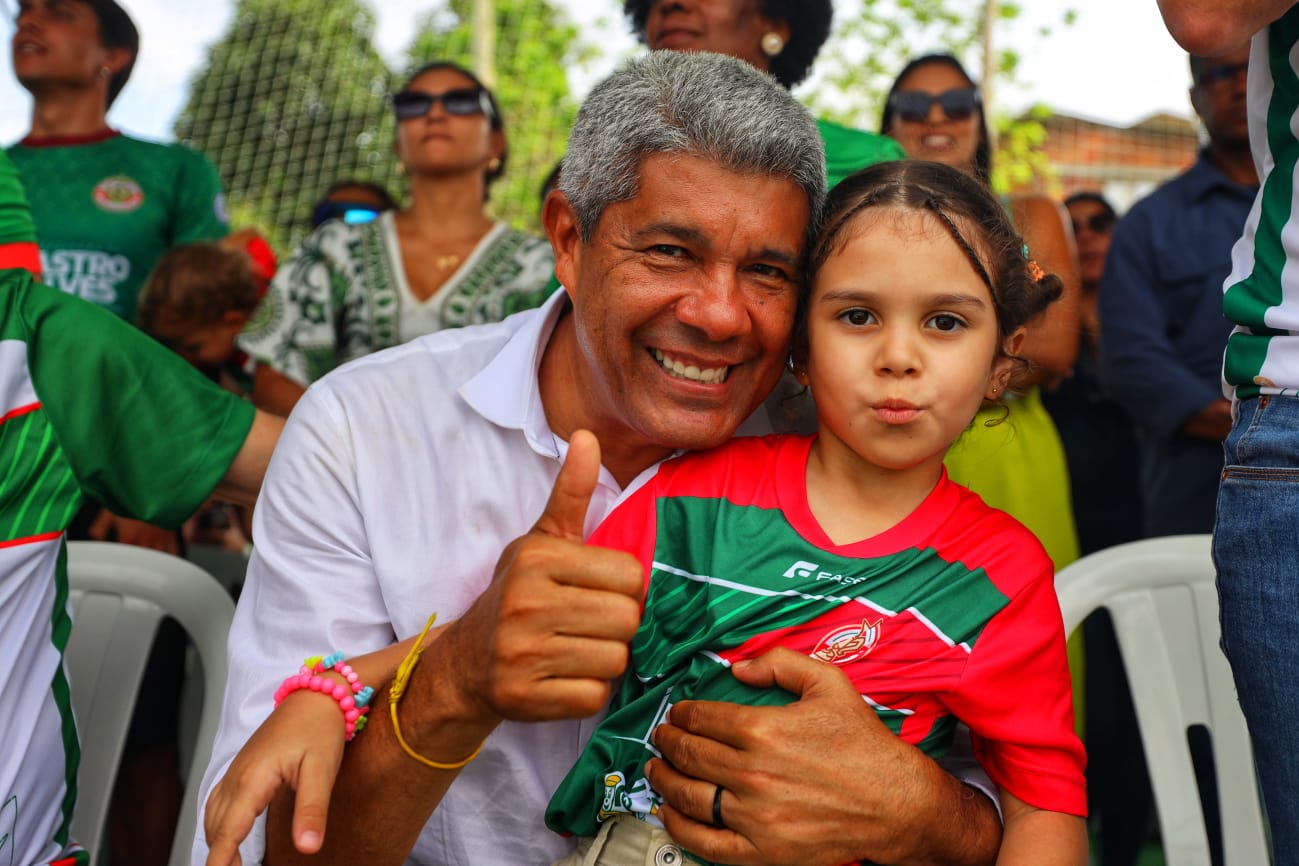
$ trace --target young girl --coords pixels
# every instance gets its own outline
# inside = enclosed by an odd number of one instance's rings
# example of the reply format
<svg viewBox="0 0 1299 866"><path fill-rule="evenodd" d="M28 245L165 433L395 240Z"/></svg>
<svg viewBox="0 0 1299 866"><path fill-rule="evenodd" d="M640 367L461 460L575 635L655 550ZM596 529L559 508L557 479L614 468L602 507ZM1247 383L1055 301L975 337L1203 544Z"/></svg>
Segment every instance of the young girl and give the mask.
<svg viewBox="0 0 1299 866"><path fill-rule="evenodd" d="M1006 823L1000 863L1085 864L1083 754L1074 732L1062 627L1050 560L1027 529L946 478L942 457L986 400L999 400L1013 374L1023 324L1060 293L1054 277L1034 280L1002 207L975 181L936 163L896 162L874 166L844 181L831 195L826 223L811 256L812 287L800 306L793 358L794 373L816 396L819 434L737 439L717 449L672 459L606 519L589 541L638 553L646 567L647 593L641 626L632 643L629 674L583 754L552 800L546 819L552 829L585 837L566 864L642 863L671 838L655 824L659 798L644 776L651 735L672 703L686 698L784 704L787 692L748 688L730 675L729 666L781 644L840 667L886 724L933 755L945 752L958 719L970 726L980 762L1001 788ZM228 815L249 805L219 788L209 806L208 829L233 823ZM719 787L713 809L716 822L724 821L727 793ZM338 717L338 710L316 701L322 713Z"/></svg>

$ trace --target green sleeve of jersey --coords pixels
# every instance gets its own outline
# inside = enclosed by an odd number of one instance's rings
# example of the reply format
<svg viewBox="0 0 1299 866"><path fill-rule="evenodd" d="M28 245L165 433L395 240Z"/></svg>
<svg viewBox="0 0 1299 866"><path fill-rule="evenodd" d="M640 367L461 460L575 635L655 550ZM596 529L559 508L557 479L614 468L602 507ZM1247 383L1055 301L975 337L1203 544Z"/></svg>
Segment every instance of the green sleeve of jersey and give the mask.
<svg viewBox="0 0 1299 866"><path fill-rule="evenodd" d="M187 147L178 144L171 146L176 150L179 164L179 179L177 191L177 206L172 225L171 245L195 241L207 241L220 239L229 233L224 196L216 168L204 155Z"/></svg>
<svg viewBox="0 0 1299 866"><path fill-rule="evenodd" d="M887 136L845 126L819 118L817 125L825 147L828 188L832 188L852 173L874 164L907 158L905 151L895 140Z"/></svg>
<svg viewBox="0 0 1299 866"><path fill-rule="evenodd" d="M27 345L27 362L35 391L81 488L119 514L165 526L177 526L201 505L225 474L252 427L253 406L213 384L167 348L100 307L33 282L28 275L13 271L0 276L0 290L11 292Z"/></svg>
<svg viewBox="0 0 1299 866"><path fill-rule="evenodd" d="M16 168L5 152L0 151L0 268L21 267L39 270L37 253L35 228L29 205Z"/></svg>

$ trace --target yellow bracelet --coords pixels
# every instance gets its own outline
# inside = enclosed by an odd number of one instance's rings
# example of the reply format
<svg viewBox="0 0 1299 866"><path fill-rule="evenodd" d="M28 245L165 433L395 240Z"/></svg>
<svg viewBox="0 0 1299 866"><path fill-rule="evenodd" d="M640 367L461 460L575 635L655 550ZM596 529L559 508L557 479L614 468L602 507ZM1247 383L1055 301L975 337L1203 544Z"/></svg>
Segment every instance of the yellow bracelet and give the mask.
<svg viewBox="0 0 1299 866"><path fill-rule="evenodd" d="M400 728L397 709L411 675L424 649L423 642L429 630L436 620L437 614L433 612L421 633L398 668L396 675L389 688L389 701L394 733L403 750L411 757L423 764L434 769L453 770L462 768L476 758L483 748L483 742L466 758L458 762L445 764L431 760L415 752L402 735Z"/></svg>

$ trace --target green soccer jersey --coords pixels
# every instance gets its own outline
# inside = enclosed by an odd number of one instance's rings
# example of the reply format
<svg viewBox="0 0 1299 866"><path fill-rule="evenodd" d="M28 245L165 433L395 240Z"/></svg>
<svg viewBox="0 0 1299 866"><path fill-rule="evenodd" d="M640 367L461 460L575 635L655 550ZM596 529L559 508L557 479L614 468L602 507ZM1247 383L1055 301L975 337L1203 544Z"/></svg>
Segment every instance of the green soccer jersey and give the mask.
<svg viewBox="0 0 1299 866"><path fill-rule="evenodd" d="M0 863L45 863L69 856L82 864L89 859L70 834L79 758L78 736L62 659L71 627L63 532L87 493L106 503L114 512L164 525L176 526L200 506L226 472L248 434L254 413L251 405L210 383L178 357L141 332L99 309L36 283L22 270L0 270L0 533L0 651L7 663L0 667L0 700L7 708L4 748L0 752Z"/></svg>
<svg viewBox="0 0 1299 866"><path fill-rule="evenodd" d="M45 283L104 307L133 322L138 293L151 267L165 250L182 242L219 239L229 231L217 171L203 155L182 145L150 143L113 132L89 138L27 138L6 151L19 171L32 208Z"/></svg>

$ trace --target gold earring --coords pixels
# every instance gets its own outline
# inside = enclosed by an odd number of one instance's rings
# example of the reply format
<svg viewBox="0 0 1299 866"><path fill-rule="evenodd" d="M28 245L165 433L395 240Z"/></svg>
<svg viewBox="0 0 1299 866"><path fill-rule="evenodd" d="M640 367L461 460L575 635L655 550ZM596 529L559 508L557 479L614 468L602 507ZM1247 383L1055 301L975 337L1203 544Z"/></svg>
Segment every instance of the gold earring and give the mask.
<svg viewBox="0 0 1299 866"><path fill-rule="evenodd" d="M502 160L498 157L492 157L487 164L488 170L491 172L495 172L499 171L502 165Z"/></svg>
<svg viewBox="0 0 1299 866"><path fill-rule="evenodd" d="M767 32L761 39L761 48L764 54L770 58L774 58L782 52L785 46L785 41L778 33L772 32Z"/></svg>

